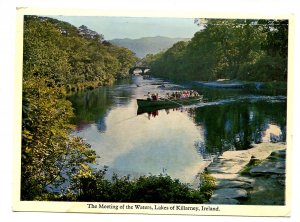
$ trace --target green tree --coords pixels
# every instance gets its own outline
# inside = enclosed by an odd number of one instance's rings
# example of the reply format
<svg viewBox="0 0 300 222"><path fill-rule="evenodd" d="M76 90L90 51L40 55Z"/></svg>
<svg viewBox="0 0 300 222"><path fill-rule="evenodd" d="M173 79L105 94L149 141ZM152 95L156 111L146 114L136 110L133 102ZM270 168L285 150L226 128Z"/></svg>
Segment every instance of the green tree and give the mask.
<svg viewBox="0 0 300 222"><path fill-rule="evenodd" d="M78 29L80 35L86 39L89 40L94 40L101 43L104 39L104 36L94 31L89 29L87 26L83 25L81 25Z"/></svg>
<svg viewBox="0 0 300 222"><path fill-rule="evenodd" d="M155 75L166 77L176 80L215 80L220 78L259 81L270 81L275 80L286 81L287 73L287 58L288 20L253 20L237 19L233 20L227 19L197 19L196 22L200 28L188 44L182 45L181 49L175 44L169 49L158 56L153 56L147 61Z"/></svg>
<svg viewBox="0 0 300 222"><path fill-rule="evenodd" d="M24 65L23 63L24 70L23 75L26 79L28 74L29 76L37 74L41 76L47 76L57 84L65 84L70 75L71 68L68 59L68 54L63 50L59 48L55 45L61 35L61 34L56 28L49 24L45 22L39 22L35 20L30 20L30 23L26 24L24 30L24 44L23 57Z"/></svg>
<svg viewBox="0 0 300 222"><path fill-rule="evenodd" d="M91 86L96 87L102 85L111 84L117 78L129 77L129 69L136 63L136 57L130 50L110 44L105 43L103 36L85 26L80 26L78 29L68 23L45 17L29 16L25 16L24 31L24 70L24 74L35 74L46 76L53 80L54 84L59 84L65 87L71 85L82 88ZM67 89L73 88L69 86Z"/></svg>
<svg viewBox="0 0 300 222"><path fill-rule="evenodd" d="M142 176L131 180L129 176L120 177L113 175L111 180L105 180L106 169L95 172L88 177L78 177L74 178L77 184L76 189L72 194L66 197L67 200L85 201L120 202L154 203L203 203L209 200L215 187L215 179L205 172L200 175L200 184L199 189L191 188L189 184L182 183L177 179L173 179L167 175L158 175Z"/></svg>
<svg viewBox="0 0 300 222"><path fill-rule="evenodd" d="M89 145L85 144L80 138L73 137L69 135L71 128L68 122L72 114L72 110L71 103L66 100L64 92L58 87L53 86L51 87L48 86L49 79L45 77L40 77L32 76L31 78L24 80L23 87L23 103L22 126L22 171L21 200L32 200L47 199L50 195L49 191L62 185L74 175L78 173L84 166L95 161L95 152L91 150ZM61 192L63 190L57 189Z"/></svg>
<svg viewBox="0 0 300 222"><path fill-rule="evenodd" d="M70 135L72 128L70 121L74 114L71 104L66 98L66 91L76 87L96 87L111 83L122 73L129 74L127 70L135 60L135 56L126 49L110 45L102 44L103 36L85 27L77 28L67 23L45 17L31 16L25 16L24 23L23 74L22 123L22 148L21 171L21 200L40 200L55 199L69 192L70 187L74 187L73 178L85 178L93 174L89 164L94 163L96 156L93 150L79 138Z"/></svg>

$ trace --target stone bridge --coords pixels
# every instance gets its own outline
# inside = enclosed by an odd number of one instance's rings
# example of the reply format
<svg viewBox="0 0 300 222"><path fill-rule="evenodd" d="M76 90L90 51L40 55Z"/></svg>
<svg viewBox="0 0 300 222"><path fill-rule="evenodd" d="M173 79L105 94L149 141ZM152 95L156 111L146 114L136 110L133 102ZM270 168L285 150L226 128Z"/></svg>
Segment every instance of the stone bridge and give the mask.
<svg viewBox="0 0 300 222"><path fill-rule="evenodd" d="M134 74L134 71L137 70L141 70L141 75L145 75L146 71L149 71L150 69L150 67L144 66L136 66L129 69L129 74Z"/></svg>

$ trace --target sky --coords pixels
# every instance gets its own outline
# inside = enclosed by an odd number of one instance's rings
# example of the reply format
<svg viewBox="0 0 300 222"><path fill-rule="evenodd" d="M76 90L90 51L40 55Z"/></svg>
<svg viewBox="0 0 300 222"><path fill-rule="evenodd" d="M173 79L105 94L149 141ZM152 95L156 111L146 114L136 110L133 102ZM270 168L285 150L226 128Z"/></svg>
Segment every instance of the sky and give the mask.
<svg viewBox="0 0 300 222"><path fill-rule="evenodd" d="M47 16L63 21L65 21L77 27L84 25L100 34L103 34L106 40L110 40L118 38L126 38L135 39L143 37L149 37L162 36L174 38L192 38L195 32L199 31L199 27L195 24L193 18L161 18L147 17L149 18L141 17L122 17L78 16Z"/></svg>

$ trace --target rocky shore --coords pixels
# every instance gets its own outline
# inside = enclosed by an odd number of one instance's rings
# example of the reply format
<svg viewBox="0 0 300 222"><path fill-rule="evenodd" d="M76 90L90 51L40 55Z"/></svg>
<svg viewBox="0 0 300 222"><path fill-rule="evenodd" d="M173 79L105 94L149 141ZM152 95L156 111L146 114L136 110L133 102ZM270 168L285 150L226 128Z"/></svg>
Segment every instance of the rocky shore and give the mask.
<svg viewBox="0 0 300 222"><path fill-rule="evenodd" d="M228 204L251 205L283 205L285 201L285 176L286 154L286 145L283 143L260 143L247 150L233 151L227 151L215 160L207 167L207 171L216 179L217 188L214 192L208 204Z"/></svg>

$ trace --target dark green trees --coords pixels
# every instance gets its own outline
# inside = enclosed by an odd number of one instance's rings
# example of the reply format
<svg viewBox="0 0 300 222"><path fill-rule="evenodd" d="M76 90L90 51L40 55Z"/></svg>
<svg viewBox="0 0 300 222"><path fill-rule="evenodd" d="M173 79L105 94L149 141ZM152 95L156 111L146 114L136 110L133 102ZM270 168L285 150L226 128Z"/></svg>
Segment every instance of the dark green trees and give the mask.
<svg viewBox="0 0 300 222"><path fill-rule="evenodd" d="M187 184L182 183L177 179L173 179L167 175L158 175L142 176L135 179L130 179L129 176L121 177L114 175L110 181L109 181L104 178L105 174L105 170L94 173L90 178L87 178L77 180L77 188L81 188L76 192L77 196L73 196L73 199L79 201L88 201L111 202L127 202L150 203L203 203L208 201L211 196L213 191L216 187L214 178L204 171L200 176L200 184L198 189L193 188ZM66 197L67 199L71 197Z"/></svg>
<svg viewBox="0 0 300 222"><path fill-rule="evenodd" d="M36 200L59 199L60 195L65 195L69 192L72 185L72 178L82 179L90 176L92 172L89 164L93 163L96 158L95 152L79 138L70 135L72 128L70 124L70 119L73 115L73 109L70 102L66 98L66 91L75 88L95 87L111 83L117 78L127 76L129 69L136 59L131 51L112 45L103 45L103 36L90 30L86 27L77 28L67 23L48 18L33 16L25 16L24 23L23 68L22 128L21 188L21 200Z"/></svg>
<svg viewBox="0 0 300 222"><path fill-rule="evenodd" d="M207 20L197 20L202 28L202 30L196 33L189 43L178 43L162 54L147 57L152 72L157 75L170 78L177 80L205 80L228 79L235 79L255 81L271 81L273 80L286 81L287 77L288 20L247 20L239 19L235 20L221 19L211 19Z"/></svg>
<svg viewBox="0 0 300 222"><path fill-rule="evenodd" d="M130 50L110 44L104 44L103 36L89 29L85 26L80 26L78 29L70 24L53 19L34 16L25 16L24 29L24 77L36 73L47 77L54 81L55 84L64 85L68 91L73 86L80 86L84 87L91 86L98 86L112 83L117 78L128 76L128 69L135 64L136 58Z"/></svg>

